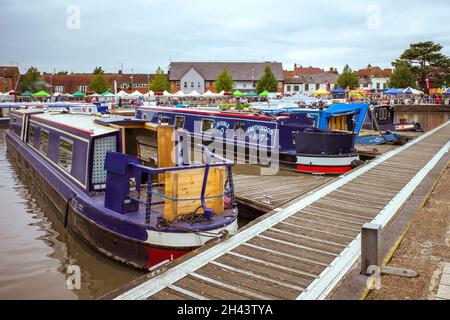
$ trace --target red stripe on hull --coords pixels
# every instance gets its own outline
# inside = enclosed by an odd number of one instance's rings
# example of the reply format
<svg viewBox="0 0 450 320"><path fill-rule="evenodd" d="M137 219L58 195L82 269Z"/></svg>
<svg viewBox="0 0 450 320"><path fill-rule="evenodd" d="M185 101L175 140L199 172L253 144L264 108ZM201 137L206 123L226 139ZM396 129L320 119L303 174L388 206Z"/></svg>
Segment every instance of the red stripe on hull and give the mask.
<svg viewBox="0 0 450 320"><path fill-rule="evenodd" d="M150 247L145 247L146 250L148 254L147 264L144 268L150 268L162 262L167 260L171 261L176 259L190 252L192 250L182 250L162 249Z"/></svg>
<svg viewBox="0 0 450 320"><path fill-rule="evenodd" d="M321 166L301 165L297 165L296 169L300 172L310 173L314 173L335 174L340 174L345 173L352 170L352 166Z"/></svg>

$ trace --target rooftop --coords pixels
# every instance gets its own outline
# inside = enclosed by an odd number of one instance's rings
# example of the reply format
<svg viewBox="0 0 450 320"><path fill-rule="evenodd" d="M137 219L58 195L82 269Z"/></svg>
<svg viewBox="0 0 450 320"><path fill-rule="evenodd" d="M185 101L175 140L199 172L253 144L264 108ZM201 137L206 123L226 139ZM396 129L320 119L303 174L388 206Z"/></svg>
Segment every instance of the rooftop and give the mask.
<svg viewBox="0 0 450 320"><path fill-rule="evenodd" d="M41 119L44 122L50 122L60 126L66 127L78 131L80 131L86 134L94 137L99 136L118 131L118 129L98 124L94 122L97 117L90 115L85 115L75 114L61 113L46 112L38 114L32 116L31 119L35 120L39 123Z"/></svg>
<svg viewBox="0 0 450 320"><path fill-rule="evenodd" d="M199 72L205 80L215 80L218 75L225 67L235 81L244 80L259 80L263 74L266 65L270 67L275 77L279 82L284 80L282 65L280 62L171 62L169 69L169 79L172 81L178 81L192 68Z"/></svg>

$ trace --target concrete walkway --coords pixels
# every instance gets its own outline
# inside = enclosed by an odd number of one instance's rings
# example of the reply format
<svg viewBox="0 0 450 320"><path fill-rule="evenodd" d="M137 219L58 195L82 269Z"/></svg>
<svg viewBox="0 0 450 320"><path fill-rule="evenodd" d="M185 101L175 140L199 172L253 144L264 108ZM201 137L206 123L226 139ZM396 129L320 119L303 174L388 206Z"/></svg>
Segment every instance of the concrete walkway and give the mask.
<svg viewBox="0 0 450 320"><path fill-rule="evenodd" d="M436 298L446 300L450 300L450 263L445 263L444 266L442 275L437 294Z"/></svg>

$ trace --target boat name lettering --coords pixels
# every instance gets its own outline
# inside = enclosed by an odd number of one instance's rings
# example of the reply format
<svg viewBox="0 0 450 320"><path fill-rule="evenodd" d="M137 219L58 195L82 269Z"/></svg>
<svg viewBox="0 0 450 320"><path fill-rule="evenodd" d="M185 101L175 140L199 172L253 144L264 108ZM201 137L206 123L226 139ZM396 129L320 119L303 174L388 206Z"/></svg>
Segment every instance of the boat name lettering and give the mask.
<svg viewBox="0 0 450 320"><path fill-rule="evenodd" d="M259 131L260 135L262 133L268 133L269 135L273 135L273 129L269 128L265 126L257 125L253 125L255 126L252 126L247 129L247 133L251 132L252 131Z"/></svg>

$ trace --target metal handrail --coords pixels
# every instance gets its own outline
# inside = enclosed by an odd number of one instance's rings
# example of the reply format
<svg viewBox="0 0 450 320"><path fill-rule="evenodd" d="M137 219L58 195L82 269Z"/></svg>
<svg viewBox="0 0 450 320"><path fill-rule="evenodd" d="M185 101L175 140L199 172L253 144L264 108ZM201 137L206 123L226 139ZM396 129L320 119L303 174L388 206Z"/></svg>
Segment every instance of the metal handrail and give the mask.
<svg viewBox="0 0 450 320"><path fill-rule="evenodd" d="M233 207L237 206L234 195L234 187L232 177L231 168L235 163L209 151L209 149L205 146L200 144L198 145L203 151L205 164L185 165L184 166L160 168L152 168L141 164L131 163L128 165L141 173L144 172L148 174L148 181L152 181L152 176L156 174L162 174L167 172L188 170L195 169L205 169L205 173L204 173L200 198L185 198L187 199L170 198L153 191L152 183L147 184L147 199L145 200L146 210L145 219L146 223L150 223L151 211L151 207L156 204L160 204L162 202L152 203L152 196L155 195L174 201L200 200L204 213L205 219L210 219L213 217L214 213L213 209L207 207L206 200L211 198L218 198L230 194L232 198ZM228 179L227 179L229 188L223 195L211 197L205 197L206 190L209 173L209 169L213 167L223 167L224 165L228 171ZM145 202L129 195L128 198L129 198L142 204ZM216 163L212 163L213 159L220 161ZM141 186L139 186L139 191Z"/></svg>

